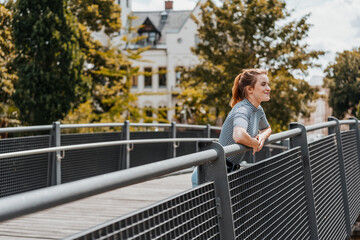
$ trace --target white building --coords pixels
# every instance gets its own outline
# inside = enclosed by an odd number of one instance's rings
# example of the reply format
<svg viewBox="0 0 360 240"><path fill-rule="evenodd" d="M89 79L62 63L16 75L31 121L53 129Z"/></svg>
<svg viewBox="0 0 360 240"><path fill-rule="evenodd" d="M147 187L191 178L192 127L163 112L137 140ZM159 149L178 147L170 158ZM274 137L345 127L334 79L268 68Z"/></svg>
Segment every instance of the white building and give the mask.
<svg viewBox="0 0 360 240"><path fill-rule="evenodd" d="M177 11L173 10L173 1L164 1L164 10L160 11L142 12L131 12L131 0L117 0L122 9L122 21L129 12L138 19L132 21L132 26L142 26L138 31L138 35L149 37L130 47L134 48L146 46L151 46L150 50L143 53L142 58L147 62L137 62L133 64L140 67L140 72L151 72L153 75L140 75L136 78L132 79L133 83L132 92L137 94L138 98L138 108L153 109L155 119L157 110L162 107L162 110L167 116L168 121L173 121L173 117L175 113L175 106L177 102L177 96L180 90L177 85L181 68L185 68L196 65L198 61L197 57L191 53L191 48L196 46L197 36L197 24L191 19L191 15L198 16L199 10L199 2L193 11ZM151 112L147 110L147 115L150 116Z"/></svg>

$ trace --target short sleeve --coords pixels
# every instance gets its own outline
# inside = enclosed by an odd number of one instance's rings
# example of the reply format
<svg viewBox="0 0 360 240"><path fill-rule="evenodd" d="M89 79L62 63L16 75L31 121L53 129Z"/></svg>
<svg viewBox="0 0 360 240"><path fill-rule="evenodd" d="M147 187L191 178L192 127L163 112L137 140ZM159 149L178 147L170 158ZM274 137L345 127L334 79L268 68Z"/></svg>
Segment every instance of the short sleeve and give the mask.
<svg viewBox="0 0 360 240"><path fill-rule="evenodd" d="M259 130L263 130L269 127L270 126L267 120L265 113L261 107L261 115L259 123Z"/></svg>
<svg viewBox="0 0 360 240"><path fill-rule="evenodd" d="M235 110L233 123L233 127L242 127L245 129L247 129L249 124L250 118L250 113L248 109L246 107L242 106Z"/></svg>

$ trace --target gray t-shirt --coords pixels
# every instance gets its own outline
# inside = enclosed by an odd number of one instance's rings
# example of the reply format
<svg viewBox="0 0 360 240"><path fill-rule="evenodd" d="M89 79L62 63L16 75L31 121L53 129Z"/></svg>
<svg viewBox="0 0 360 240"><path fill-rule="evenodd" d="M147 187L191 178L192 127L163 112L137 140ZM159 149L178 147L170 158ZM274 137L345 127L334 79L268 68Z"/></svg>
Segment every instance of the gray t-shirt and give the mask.
<svg viewBox="0 0 360 240"><path fill-rule="evenodd" d="M243 127L251 137L255 137L258 133L258 131L270 127L262 107L260 106L257 108L245 98L245 99L237 103L232 109L228 115L223 125L219 139L219 143L224 146L235 144L233 137L233 128L236 126ZM248 151L242 154L239 154L228 157L227 160L232 162L238 164L243 160L250 162L252 151Z"/></svg>

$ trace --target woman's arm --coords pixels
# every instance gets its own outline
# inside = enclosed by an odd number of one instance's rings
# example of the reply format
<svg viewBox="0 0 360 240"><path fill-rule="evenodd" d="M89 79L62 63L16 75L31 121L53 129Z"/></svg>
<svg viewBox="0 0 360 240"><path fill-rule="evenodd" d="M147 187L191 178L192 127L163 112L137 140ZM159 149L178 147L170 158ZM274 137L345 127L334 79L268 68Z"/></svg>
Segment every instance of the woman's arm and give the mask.
<svg viewBox="0 0 360 240"><path fill-rule="evenodd" d="M243 127L241 127L235 126L233 130L233 138L236 143L240 144L253 148L253 154L255 154L255 152L259 151L258 149L260 145L260 143L257 138L252 138L246 131Z"/></svg>
<svg viewBox="0 0 360 240"><path fill-rule="evenodd" d="M256 137L256 138L259 142L259 146L257 151L260 151L263 147L266 139L270 136L272 131L270 125L269 127L260 131L259 130L259 134Z"/></svg>

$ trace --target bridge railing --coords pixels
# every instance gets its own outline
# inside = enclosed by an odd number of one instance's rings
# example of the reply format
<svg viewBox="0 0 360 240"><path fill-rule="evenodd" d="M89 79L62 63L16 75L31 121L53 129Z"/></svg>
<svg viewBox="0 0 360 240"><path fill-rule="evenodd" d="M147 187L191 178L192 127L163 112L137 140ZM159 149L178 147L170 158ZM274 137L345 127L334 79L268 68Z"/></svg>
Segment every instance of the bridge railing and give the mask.
<svg viewBox="0 0 360 240"><path fill-rule="evenodd" d="M162 141L163 139L184 138L217 138L221 128L208 125L162 124L132 123L127 122L123 123L78 124L62 124L56 122L52 125L6 128L0 128L0 134L8 134L8 138L0 139L0 154L10 153L16 151L25 151L41 149L52 147L69 146L75 144L94 144L105 142L130 141L126 144L108 145L98 148L93 148L67 150L65 155L59 152L44 152L36 154L7 158L3 158L0 162L1 175L0 182L0 198L10 195L77 180L145 164L191 153L196 152L196 141ZM137 141L141 139L150 139L161 140L150 144L137 142L135 146L130 140ZM152 150L152 158L148 158L147 153Z"/></svg>
<svg viewBox="0 0 360 240"><path fill-rule="evenodd" d="M214 139L218 137L221 128L208 125L190 125L173 123L169 124L139 123L131 123L126 121L122 123L76 124L61 124L57 121L51 125L24 127L0 128L0 134L8 133L9 137L4 139L0 139L0 155L17 151L28 151L42 149L50 147L65 147L77 144L90 144L91 148L78 149L72 148L59 148L65 150L53 151L34 151L38 153L8 158L1 158L0 167L2 174L0 178L0 198L7 196L54 185L65 183L132 167L139 166L163 160L196 152L196 141L200 138ZM286 146L278 145L269 145L255 156L257 161L283 151ZM104 143L119 142L127 140L126 144L97 144ZM150 145L146 142L140 142L144 139L154 139ZM171 139L189 139L185 141L176 141ZM148 152L152 152L152 158L148 157Z"/></svg>
<svg viewBox="0 0 360 240"><path fill-rule="evenodd" d="M241 145L222 146L216 142L200 139L201 152L182 156L162 161L47 188L19 194L0 199L0 220L8 219L110 190L144 181L193 166L199 165L199 179L203 184L148 207L118 218L69 237L68 239L103 239L107 238L130 239L174 239L178 238L191 239L289 239L348 239L351 233L351 227L360 213L359 122L355 119L340 121L331 117L329 122L305 127L297 122L290 125L290 130L270 136L266 144L270 144L289 138L289 150L254 164L250 164L230 174L226 173L225 160L228 156L249 150ZM308 144L306 133L320 128L329 128L329 135ZM349 125L349 130L340 131L340 125Z"/></svg>

